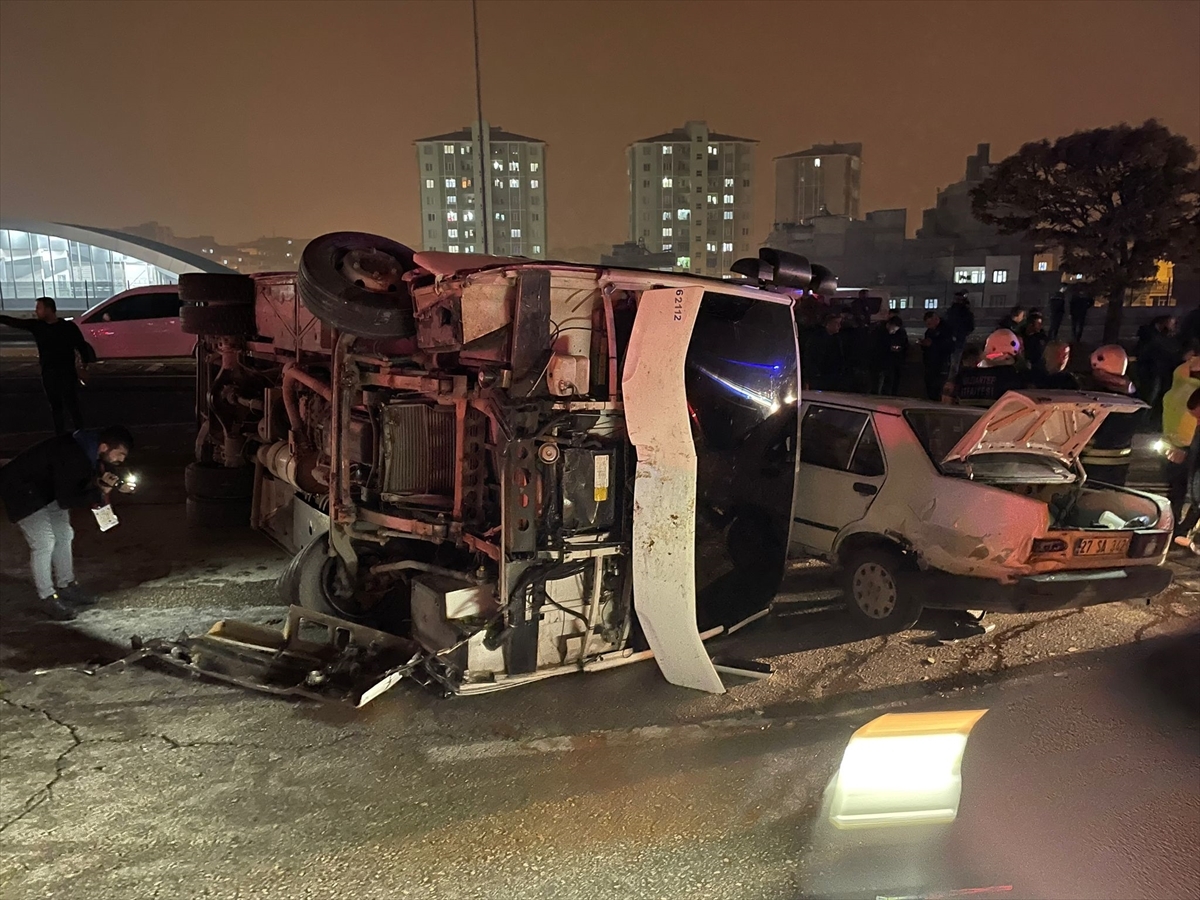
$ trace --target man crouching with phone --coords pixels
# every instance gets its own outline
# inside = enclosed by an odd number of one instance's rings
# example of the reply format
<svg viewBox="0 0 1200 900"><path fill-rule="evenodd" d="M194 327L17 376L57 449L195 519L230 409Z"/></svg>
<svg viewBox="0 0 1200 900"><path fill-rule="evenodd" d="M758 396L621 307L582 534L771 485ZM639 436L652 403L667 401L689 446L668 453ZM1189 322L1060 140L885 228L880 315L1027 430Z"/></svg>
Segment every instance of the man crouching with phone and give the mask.
<svg viewBox="0 0 1200 900"><path fill-rule="evenodd" d="M74 534L70 519L71 509L91 509L103 531L117 524L108 501L112 490L133 491L132 483L122 480L115 470L125 462L133 447L133 437L124 426L111 426L100 430L86 429L52 438L30 447L0 469L0 493L11 521L21 529L30 548L30 563L35 587L44 612L51 618L62 621L74 618L78 608L95 604L95 598L76 584L73 565L72 545Z"/></svg>

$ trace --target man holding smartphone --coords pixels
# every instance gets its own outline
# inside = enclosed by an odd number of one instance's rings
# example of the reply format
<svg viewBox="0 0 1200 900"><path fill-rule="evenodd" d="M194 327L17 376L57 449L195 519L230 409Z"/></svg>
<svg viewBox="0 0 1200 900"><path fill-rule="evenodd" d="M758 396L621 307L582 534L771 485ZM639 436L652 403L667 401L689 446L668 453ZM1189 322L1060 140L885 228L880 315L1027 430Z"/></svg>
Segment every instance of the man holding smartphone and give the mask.
<svg viewBox="0 0 1200 900"><path fill-rule="evenodd" d="M80 430L41 442L24 451L0 470L0 493L11 521L21 530L29 546L33 582L43 609L54 620L74 619L77 608L94 604L96 600L76 584L73 566L73 534L69 510L80 508L96 510L107 507L112 489L128 490L113 469L125 462L133 446L132 434L122 425L97 430Z"/></svg>

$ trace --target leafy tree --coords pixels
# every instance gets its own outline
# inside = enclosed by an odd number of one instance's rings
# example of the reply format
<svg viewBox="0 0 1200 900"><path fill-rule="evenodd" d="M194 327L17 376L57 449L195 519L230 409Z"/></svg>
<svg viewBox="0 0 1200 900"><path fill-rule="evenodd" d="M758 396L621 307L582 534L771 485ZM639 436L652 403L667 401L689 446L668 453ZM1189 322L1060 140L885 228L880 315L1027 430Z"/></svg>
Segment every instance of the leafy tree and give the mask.
<svg viewBox="0 0 1200 900"><path fill-rule="evenodd" d="M1028 143L998 165L972 193L973 215L1007 234L1023 234L1042 247L1061 247L1064 271L1082 274L1098 294L1109 298L1104 333L1107 342L1117 340L1126 292L1154 277L1158 260L1176 261L1194 252L1200 218L1200 175L1196 167L1197 152L1188 141L1151 119L1139 127L1125 125L1079 132L1061 138Z"/></svg>

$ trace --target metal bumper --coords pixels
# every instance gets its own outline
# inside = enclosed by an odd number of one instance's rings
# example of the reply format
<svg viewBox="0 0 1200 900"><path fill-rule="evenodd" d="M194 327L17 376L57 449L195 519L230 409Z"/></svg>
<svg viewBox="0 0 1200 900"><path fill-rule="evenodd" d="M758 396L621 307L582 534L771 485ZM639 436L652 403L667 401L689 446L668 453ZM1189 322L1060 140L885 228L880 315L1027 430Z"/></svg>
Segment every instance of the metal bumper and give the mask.
<svg viewBox="0 0 1200 900"><path fill-rule="evenodd" d="M1155 564L1110 569L1071 571L1025 577L1012 584L1002 584L988 580L939 572L928 572L926 607L947 609L980 609L997 612L1040 612L1076 608L1117 601L1139 601L1147 603L1170 586L1173 576L1169 569Z"/></svg>

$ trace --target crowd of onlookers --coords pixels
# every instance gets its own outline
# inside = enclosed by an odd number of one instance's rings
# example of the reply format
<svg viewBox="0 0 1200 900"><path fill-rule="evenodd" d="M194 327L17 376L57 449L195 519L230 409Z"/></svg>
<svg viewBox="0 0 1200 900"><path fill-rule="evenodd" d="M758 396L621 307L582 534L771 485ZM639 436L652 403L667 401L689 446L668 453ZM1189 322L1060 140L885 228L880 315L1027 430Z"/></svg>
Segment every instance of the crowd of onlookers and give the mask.
<svg viewBox="0 0 1200 900"><path fill-rule="evenodd" d="M1090 476L1104 483L1123 485L1130 467L1134 434L1138 431L1162 433L1169 494L1182 535L1188 532L1200 510L1200 346L1200 309L1189 310L1181 319L1164 313L1139 328L1131 366L1129 352L1119 344L1101 345L1090 354L1087 369L1071 367L1072 348L1079 348L1093 298L1080 290L1069 299L1061 291L1049 300L1048 313L1015 305L995 324L982 345L971 340L979 324L965 292L959 292L947 310L928 310L924 315L924 331L919 340L922 368L921 392L931 401L989 407L1007 391L1027 389L1087 391L1137 398L1148 406L1141 415L1111 415L1104 421L1081 457ZM806 389L899 395L912 343L900 316L879 314L879 302L863 291L846 307L835 307L816 297L806 297L797 308L803 383ZM1069 313L1071 334L1060 336Z"/></svg>

